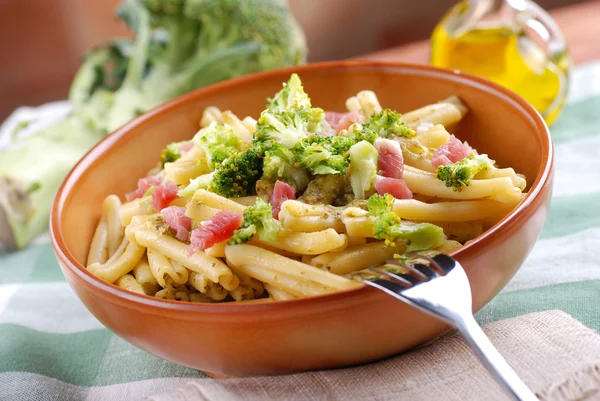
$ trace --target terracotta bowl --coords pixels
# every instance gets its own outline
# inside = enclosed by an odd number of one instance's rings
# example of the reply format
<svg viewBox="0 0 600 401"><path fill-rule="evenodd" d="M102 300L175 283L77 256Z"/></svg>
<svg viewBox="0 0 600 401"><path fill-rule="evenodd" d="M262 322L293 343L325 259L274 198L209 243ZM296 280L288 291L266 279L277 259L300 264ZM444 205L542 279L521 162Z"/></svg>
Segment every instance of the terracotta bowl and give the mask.
<svg viewBox="0 0 600 401"><path fill-rule="evenodd" d="M257 116L264 107L266 98L273 95L294 71L299 73L314 104L327 110L344 111L345 99L363 89L375 90L383 105L404 112L457 94L472 110L456 129L457 136L498 161L503 166L511 166L526 175L529 185L528 194L518 208L487 232L454 254L466 269L472 289L474 310L479 310L507 284L531 250L543 226L550 200L553 172L553 149L548 128L533 107L517 95L495 84L470 75L428 66L355 61L316 64L264 73L226 82L192 92L139 117L103 140L80 161L62 184L52 209L51 230L54 249L63 272L74 291L95 317L111 330L134 345L157 356L185 366L218 374L239 376L280 374L353 365L373 361L399 353L435 338L447 329L444 324L370 287L365 287L309 298L262 304L194 304L158 299L128 292L92 276L84 267L89 244L100 214L102 199L109 194L123 194L136 186L137 179L154 166L161 150L167 143L191 138L197 130L203 109L210 105L232 110L239 116Z"/></svg>

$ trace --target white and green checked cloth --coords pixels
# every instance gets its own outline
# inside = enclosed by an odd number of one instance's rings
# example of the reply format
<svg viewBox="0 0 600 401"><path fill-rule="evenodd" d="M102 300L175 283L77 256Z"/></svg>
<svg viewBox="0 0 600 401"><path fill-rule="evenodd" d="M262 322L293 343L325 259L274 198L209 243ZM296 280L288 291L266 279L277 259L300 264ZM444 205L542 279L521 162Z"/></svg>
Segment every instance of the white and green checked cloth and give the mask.
<svg viewBox="0 0 600 401"><path fill-rule="evenodd" d="M0 253L0 400L20 401L119 400L141 400L153 394L168 392L182 386L192 378L206 377L201 373L160 359L136 348L104 328L86 309L76 297L64 279L47 238L18 253ZM536 246L518 273L504 290L476 316L481 324L538 311L561 309L593 329L600 330L600 62L578 68L574 73L569 100L563 115L552 130L556 148L556 172L553 199L547 222Z"/></svg>

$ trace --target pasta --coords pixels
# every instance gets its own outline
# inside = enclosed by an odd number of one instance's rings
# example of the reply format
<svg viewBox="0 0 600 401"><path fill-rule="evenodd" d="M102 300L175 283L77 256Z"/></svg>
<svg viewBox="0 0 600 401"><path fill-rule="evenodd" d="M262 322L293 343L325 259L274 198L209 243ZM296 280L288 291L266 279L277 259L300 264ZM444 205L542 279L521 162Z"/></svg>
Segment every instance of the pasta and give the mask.
<svg viewBox="0 0 600 401"><path fill-rule="evenodd" d="M347 113L333 113L314 108L295 74L287 85L271 99L261 116L240 118L230 111L211 106L204 109L199 131L192 140L170 144L160 156L161 163L138 181L138 187L123 203L117 194L106 196L89 249L86 266L90 273L129 292L171 301L204 303L227 302L242 304L281 301L351 289L376 276L369 268L410 252L456 252L518 206L526 193L527 179L510 167L500 167L451 133L470 110L457 96L401 114L383 107L374 91L364 90L346 99Z"/></svg>

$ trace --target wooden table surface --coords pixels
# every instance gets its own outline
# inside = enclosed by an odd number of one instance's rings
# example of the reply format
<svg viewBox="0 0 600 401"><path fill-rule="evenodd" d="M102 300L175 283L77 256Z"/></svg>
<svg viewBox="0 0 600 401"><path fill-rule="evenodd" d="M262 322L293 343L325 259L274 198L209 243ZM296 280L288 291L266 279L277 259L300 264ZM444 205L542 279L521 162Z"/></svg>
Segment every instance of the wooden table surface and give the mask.
<svg viewBox="0 0 600 401"><path fill-rule="evenodd" d="M550 12L564 33L569 49L573 63L579 65L600 59L600 0L595 0L559 8ZM419 63L428 63L429 51L429 42L425 40L393 48L359 57L361 59L384 61L399 61Z"/></svg>

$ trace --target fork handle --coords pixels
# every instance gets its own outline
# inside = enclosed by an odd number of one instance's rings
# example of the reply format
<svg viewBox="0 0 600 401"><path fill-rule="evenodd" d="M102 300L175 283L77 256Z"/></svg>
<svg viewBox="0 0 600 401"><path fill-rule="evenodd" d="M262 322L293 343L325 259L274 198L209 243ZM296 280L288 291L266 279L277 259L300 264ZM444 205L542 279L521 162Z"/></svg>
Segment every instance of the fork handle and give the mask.
<svg viewBox="0 0 600 401"><path fill-rule="evenodd" d="M520 401L539 401L536 396L524 383L497 350L474 319L470 314L466 316L462 316L462 322L457 327L458 330L466 340L474 351L477 356L499 384L506 390L513 400Z"/></svg>

